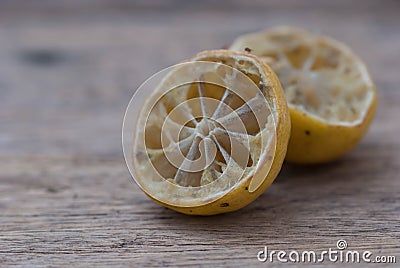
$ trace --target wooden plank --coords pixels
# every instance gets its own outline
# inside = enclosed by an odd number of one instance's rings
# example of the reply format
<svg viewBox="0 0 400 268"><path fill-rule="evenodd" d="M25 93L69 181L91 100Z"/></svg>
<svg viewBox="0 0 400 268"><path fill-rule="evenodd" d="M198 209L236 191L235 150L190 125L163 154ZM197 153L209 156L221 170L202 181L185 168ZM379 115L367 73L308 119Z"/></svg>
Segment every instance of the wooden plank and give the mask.
<svg viewBox="0 0 400 268"><path fill-rule="evenodd" d="M256 254L265 246L277 250L325 250L336 247L337 239L346 239L351 250L371 250L374 255L395 255L400 262L399 200L400 146L399 133L400 95L398 88L398 72L400 64L395 55L400 55L399 4L393 1L365 1L352 3L347 9L338 4L325 1L315 6L306 1L275 1L267 5L254 1L246 5L233 0L230 5L189 5L176 1L168 1L168 5L140 1L134 4L122 0L112 4L88 1L84 6L80 1L46 1L36 5L26 4L22 1L3 1L0 8L0 266L71 266L228 266L233 267L258 265ZM135 88L149 76L162 68L180 61L204 49L218 48L232 41L237 35L279 24L295 25L330 34L347 43L366 61L379 89L379 109L373 125L362 143L351 153L339 161L331 164L313 167L284 166L275 183L254 203L235 213L210 217L188 217L158 206L149 200L133 182L125 166L121 151L120 130L125 107Z"/></svg>

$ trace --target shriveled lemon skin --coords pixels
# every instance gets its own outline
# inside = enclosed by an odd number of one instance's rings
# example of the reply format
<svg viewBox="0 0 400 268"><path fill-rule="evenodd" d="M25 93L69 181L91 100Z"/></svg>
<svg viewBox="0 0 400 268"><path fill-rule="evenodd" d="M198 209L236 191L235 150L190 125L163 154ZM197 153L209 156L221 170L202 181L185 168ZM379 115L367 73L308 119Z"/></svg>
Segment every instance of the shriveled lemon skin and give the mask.
<svg viewBox="0 0 400 268"><path fill-rule="evenodd" d="M295 108L289 106L292 128L286 157L286 161L299 164L314 164L330 162L337 159L345 154L355 147L360 141L366 132L375 114L377 104L376 91L374 88L374 94L372 102L362 122L356 125L349 126L337 125L330 125L309 115Z"/></svg>
<svg viewBox="0 0 400 268"><path fill-rule="evenodd" d="M281 132L282 136L286 136L277 145L276 155L269 173L261 186L254 192L250 193L248 190L251 178L243 182L236 188L218 200L211 203L195 207L179 207L166 204L152 198L154 202L181 213L189 215L205 215L203 216L220 214L235 211L244 207L252 202L264 192L271 184L279 173L286 154L287 142L290 135L290 124L284 124L286 125L279 128ZM289 116L285 114L285 120L289 121Z"/></svg>
<svg viewBox="0 0 400 268"><path fill-rule="evenodd" d="M154 202L184 214L193 215L213 215L235 211L251 203L265 191L271 184L279 173L286 154L286 149L290 134L290 122L288 111L283 111L284 115L281 119L283 122L277 127L281 137L277 139L277 148L275 158L269 173L260 187L254 192L250 193L248 190L251 178L243 182L235 189L219 199L211 203L195 207L182 207L172 206L152 198Z"/></svg>
<svg viewBox="0 0 400 268"><path fill-rule="evenodd" d="M363 118L359 123L350 125L342 124L331 124L297 108L292 105L288 104L291 120L291 135L285 160L288 162L298 164L316 164L330 162L336 160L347 153L358 144L367 131L373 119L376 110L377 102L377 95L376 88L364 64L356 55L351 55L362 67L371 84L370 88L372 95L371 101ZM229 49L238 50L242 51L244 49L259 56L263 56L262 45L258 46L253 42L268 42L269 34L282 32L289 33L292 37L301 39L304 35L309 33L301 29L284 26L258 33L249 34L249 40L246 39L246 35L239 37L233 43ZM340 50L344 53L354 53L343 44L326 36L321 36L319 40L332 43ZM252 40L254 37L261 38L257 41ZM249 48L256 47L256 51ZM268 57L263 59L269 61Z"/></svg>
<svg viewBox="0 0 400 268"><path fill-rule="evenodd" d="M270 170L264 181L258 189L251 193L247 190L252 178L243 181L234 189L219 199L213 202L199 206L189 207L185 207L173 206L159 201L148 195L154 202L181 213L189 215L203 215L203 216L220 214L235 211L246 206L252 202L264 192L272 183L279 173L286 155L287 147L290 135L290 128L291 128L289 112L284 94L278 78L269 66L253 55L245 54L238 52L223 50L216 50L212 51L205 51L198 54L188 61L198 60L206 56L225 55L230 56L235 55L244 55L253 58L262 68L266 75L275 86L271 88L275 97L277 119L275 119L277 135L276 136L276 147L274 159ZM260 162L260 167L264 164Z"/></svg>

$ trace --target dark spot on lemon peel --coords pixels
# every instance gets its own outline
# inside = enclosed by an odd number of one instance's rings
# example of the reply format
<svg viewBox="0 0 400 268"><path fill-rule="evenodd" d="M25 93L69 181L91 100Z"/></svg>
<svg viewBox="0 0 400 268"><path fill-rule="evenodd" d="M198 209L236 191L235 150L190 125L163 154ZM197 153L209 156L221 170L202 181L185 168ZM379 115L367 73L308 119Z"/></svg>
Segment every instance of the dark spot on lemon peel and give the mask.
<svg viewBox="0 0 400 268"><path fill-rule="evenodd" d="M245 190L248 190L248 187L245 187Z"/></svg>
<svg viewBox="0 0 400 268"><path fill-rule="evenodd" d="M219 206L222 207L228 207L229 205L229 203L223 203Z"/></svg>
<svg viewBox="0 0 400 268"><path fill-rule="evenodd" d="M309 136L311 134L309 130L307 130L306 129L305 134Z"/></svg>

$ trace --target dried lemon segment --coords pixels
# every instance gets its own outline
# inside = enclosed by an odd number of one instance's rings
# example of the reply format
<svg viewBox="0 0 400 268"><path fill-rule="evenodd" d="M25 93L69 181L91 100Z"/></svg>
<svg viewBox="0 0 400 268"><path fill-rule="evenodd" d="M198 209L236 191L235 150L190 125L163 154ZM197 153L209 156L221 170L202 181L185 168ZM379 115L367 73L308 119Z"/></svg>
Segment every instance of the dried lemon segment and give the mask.
<svg viewBox="0 0 400 268"><path fill-rule="evenodd" d="M277 143L277 127L282 128L282 121L289 126L286 106L282 112L283 93L277 96L274 91L282 90L273 73L255 57L228 51L211 51L198 55L191 61L174 66L164 72L155 87L142 94L141 103L131 102L123 126L130 124L129 113L139 115L138 119L132 118L134 124L131 143L124 144L124 150L128 165L138 185L156 202L183 213L207 215L235 210L248 204L264 191L276 176L281 166L283 158L280 153L276 156L277 144L282 151L282 142L287 144L289 134L287 129ZM128 146L132 146L131 160L125 151L129 151Z"/></svg>
<svg viewBox="0 0 400 268"><path fill-rule="evenodd" d="M292 117L292 137L289 144L287 160L299 163L313 163L326 162L341 156L357 144L367 129L372 119L376 103L376 94L375 87L368 73L364 64L351 50L341 43L328 37L313 34L299 29L286 27L279 27L265 32L255 33L242 36L235 40L230 49L240 51L249 51L269 63L278 76L282 84Z"/></svg>

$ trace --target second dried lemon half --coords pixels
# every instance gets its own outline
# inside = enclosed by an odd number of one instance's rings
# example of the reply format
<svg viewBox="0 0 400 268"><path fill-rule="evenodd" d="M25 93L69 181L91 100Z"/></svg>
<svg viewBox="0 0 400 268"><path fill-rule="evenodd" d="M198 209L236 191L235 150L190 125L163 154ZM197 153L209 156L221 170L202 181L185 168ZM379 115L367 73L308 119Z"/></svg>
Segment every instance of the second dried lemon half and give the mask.
<svg viewBox="0 0 400 268"><path fill-rule="evenodd" d="M200 53L187 62L174 66L165 73L157 84L139 92L143 97L131 100L124 123L124 127L133 124L132 133L123 132L129 140L133 135L132 143L123 144L125 155L132 174L141 189L156 202L171 209L187 214L209 215L233 211L245 206L258 197L272 182L279 172L286 153L287 144L290 134L290 121L287 106L279 80L272 70L255 56L226 50L217 50Z"/></svg>
<svg viewBox="0 0 400 268"><path fill-rule="evenodd" d="M235 40L230 49L238 51L247 51L259 57L269 63L280 79L288 102L292 125L292 131L286 159L291 162L300 163L319 163L331 161L341 156L350 150L359 142L371 123L375 112L377 95L373 82L363 62L347 47L343 44L326 36L316 35L299 29L287 27L279 27L264 32L254 33L241 36Z"/></svg>

